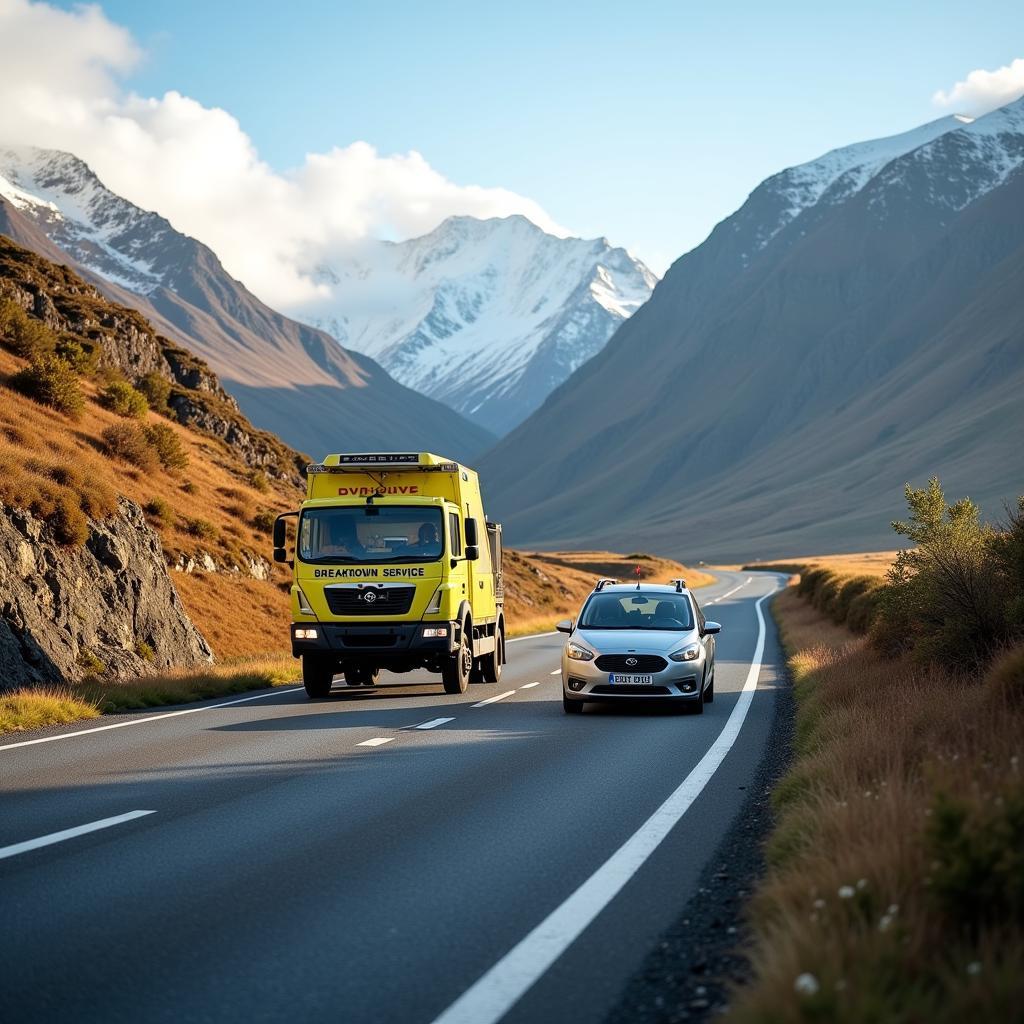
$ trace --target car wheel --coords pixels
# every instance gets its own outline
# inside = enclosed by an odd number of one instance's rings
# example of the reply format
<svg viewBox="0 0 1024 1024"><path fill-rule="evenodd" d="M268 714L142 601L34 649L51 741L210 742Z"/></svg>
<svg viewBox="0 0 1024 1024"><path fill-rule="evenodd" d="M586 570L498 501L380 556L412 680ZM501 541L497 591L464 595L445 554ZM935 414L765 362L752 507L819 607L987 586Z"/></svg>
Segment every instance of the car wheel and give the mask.
<svg viewBox="0 0 1024 1024"><path fill-rule="evenodd" d="M702 714L704 710L705 698L703 690L701 690L696 701L691 702L690 709L691 713L696 714Z"/></svg>
<svg viewBox="0 0 1024 1024"><path fill-rule="evenodd" d="M459 649L447 659L442 668L442 680L445 692L449 694L465 693L468 687L470 676L473 666L472 650L470 644L468 623L463 625Z"/></svg>
<svg viewBox="0 0 1024 1024"><path fill-rule="evenodd" d="M582 714L584 709L584 701L569 698L563 694L563 709L566 714Z"/></svg>
<svg viewBox="0 0 1024 1024"><path fill-rule="evenodd" d="M304 688L308 698L319 699L326 698L330 693L335 671L335 663L333 658L318 654L311 653L302 655L302 674Z"/></svg>
<svg viewBox="0 0 1024 1024"><path fill-rule="evenodd" d="M713 703L715 694L714 689L715 682L714 671L712 667L711 678L704 692L704 703Z"/></svg>

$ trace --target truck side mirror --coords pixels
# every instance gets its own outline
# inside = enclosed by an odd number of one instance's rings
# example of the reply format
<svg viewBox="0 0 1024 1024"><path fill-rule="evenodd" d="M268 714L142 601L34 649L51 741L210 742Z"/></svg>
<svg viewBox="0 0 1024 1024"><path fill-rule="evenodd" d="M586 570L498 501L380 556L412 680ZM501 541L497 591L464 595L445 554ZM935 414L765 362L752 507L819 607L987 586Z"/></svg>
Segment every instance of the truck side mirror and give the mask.
<svg viewBox="0 0 1024 1024"><path fill-rule="evenodd" d="M470 517L466 517L464 523L465 540L467 547L475 547L479 545L477 519Z"/></svg>
<svg viewBox="0 0 1024 1024"><path fill-rule="evenodd" d="M273 553L274 562L283 563L288 562L287 553L284 547L279 548L275 547Z"/></svg>
<svg viewBox="0 0 1024 1024"><path fill-rule="evenodd" d="M467 545L465 549L465 557L467 561L475 561L479 559L479 548L475 545Z"/></svg>
<svg viewBox="0 0 1024 1024"><path fill-rule="evenodd" d="M278 516L274 521L272 534L273 544L275 551L275 560L283 562L284 558L278 558L278 550L284 548L286 543L286 525L283 516Z"/></svg>

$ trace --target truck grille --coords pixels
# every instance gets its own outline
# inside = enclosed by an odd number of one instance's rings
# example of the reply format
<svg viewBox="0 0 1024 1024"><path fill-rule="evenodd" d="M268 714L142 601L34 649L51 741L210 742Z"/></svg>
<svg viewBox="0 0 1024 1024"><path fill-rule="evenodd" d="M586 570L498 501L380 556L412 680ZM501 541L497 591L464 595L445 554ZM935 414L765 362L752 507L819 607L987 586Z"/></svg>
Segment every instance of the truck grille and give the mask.
<svg viewBox="0 0 1024 1024"><path fill-rule="evenodd" d="M663 657L652 655L610 654L598 657L595 663L596 667L602 671L625 673L649 673L661 671L666 668L667 662ZM627 664L627 659L635 661L635 664Z"/></svg>
<svg viewBox="0 0 1024 1024"><path fill-rule="evenodd" d="M325 587L324 592L331 614L348 616L369 615L403 615L409 612L415 595L415 586L380 588L373 587L355 588L339 588Z"/></svg>

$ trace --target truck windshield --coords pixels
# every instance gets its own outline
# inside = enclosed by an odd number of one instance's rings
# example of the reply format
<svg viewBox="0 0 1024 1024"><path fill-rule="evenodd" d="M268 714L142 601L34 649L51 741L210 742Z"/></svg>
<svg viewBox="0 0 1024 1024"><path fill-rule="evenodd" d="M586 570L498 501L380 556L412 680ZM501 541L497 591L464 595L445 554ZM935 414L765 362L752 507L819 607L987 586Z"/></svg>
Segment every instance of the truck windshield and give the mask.
<svg viewBox="0 0 1024 1024"><path fill-rule="evenodd" d="M684 631L694 628L690 602L685 595L670 595L663 592L648 593L632 591L627 593L594 594L587 603L580 617L578 629L646 629Z"/></svg>
<svg viewBox="0 0 1024 1024"><path fill-rule="evenodd" d="M442 509L431 507L363 506L310 509L302 513L298 541L298 557L303 562L323 564L354 563L415 562L435 561L441 557L443 550Z"/></svg>

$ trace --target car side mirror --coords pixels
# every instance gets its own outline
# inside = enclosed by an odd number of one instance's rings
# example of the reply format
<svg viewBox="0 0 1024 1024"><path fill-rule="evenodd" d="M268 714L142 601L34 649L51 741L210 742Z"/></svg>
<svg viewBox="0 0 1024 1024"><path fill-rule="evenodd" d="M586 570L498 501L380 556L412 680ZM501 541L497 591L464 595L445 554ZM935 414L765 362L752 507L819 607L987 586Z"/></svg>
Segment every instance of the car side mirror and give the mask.
<svg viewBox="0 0 1024 1024"><path fill-rule="evenodd" d="M571 634L573 630L573 621L570 619L564 619L557 623L556 628L557 631L562 633Z"/></svg>
<svg viewBox="0 0 1024 1024"><path fill-rule="evenodd" d="M475 561L479 559L480 552L478 547L474 545L468 545L465 549L465 557L467 561Z"/></svg>
<svg viewBox="0 0 1024 1024"><path fill-rule="evenodd" d="M706 621L703 630L704 635L717 634L721 632L722 627L718 622Z"/></svg>

